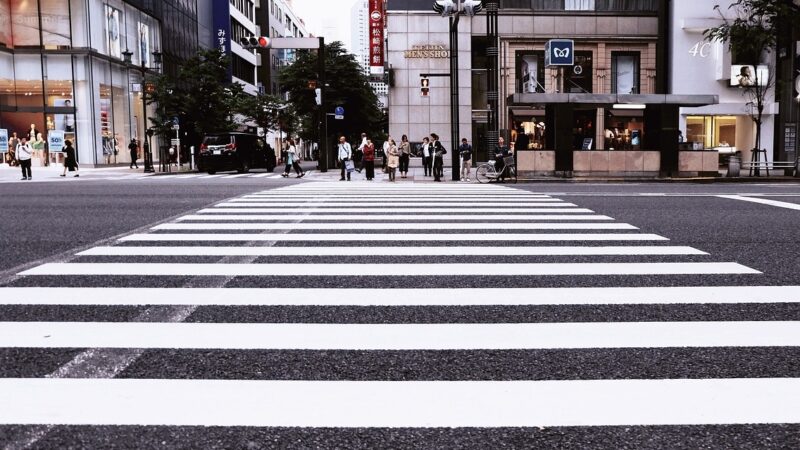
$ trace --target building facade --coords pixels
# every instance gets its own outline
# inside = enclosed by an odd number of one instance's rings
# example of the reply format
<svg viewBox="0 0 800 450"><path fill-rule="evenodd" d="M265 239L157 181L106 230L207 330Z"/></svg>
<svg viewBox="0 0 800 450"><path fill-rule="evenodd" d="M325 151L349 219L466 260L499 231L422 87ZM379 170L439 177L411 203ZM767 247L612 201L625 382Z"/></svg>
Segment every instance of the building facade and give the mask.
<svg viewBox="0 0 800 450"><path fill-rule="evenodd" d="M252 95L258 94L260 87L260 83L258 69L260 62L260 57L255 51L246 49L240 44L242 38L248 38L260 35L260 28L256 24L256 6L254 0L211 0L210 14L203 14L203 18L206 22L202 27L201 34L205 39L209 36L205 30L210 28L211 32L210 40L203 42L212 48L219 48L223 54L229 57L229 77L231 81L241 84L246 92Z"/></svg>
<svg viewBox="0 0 800 450"><path fill-rule="evenodd" d="M774 68L774 55L765 55L763 61L738 61L733 59L728 46L719 42L710 42L704 39L703 32L707 29L721 24L722 20L714 7L717 1L705 0L688 2L671 2L671 38L670 91L676 94L713 94L719 97L719 104L695 108L681 108L680 113L680 129L688 142L698 142L704 147L732 154L740 153L743 160L748 161L755 143L755 126L751 116L753 112L750 101L738 78L746 66L753 75L759 74L762 82L773 76L764 67ZM761 143L770 161L776 156L775 139L775 124L780 110L775 98L775 90L772 86L767 92L764 112ZM720 12L728 15L730 1L721 5Z"/></svg>
<svg viewBox="0 0 800 450"><path fill-rule="evenodd" d="M262 2L258 15L261 25L261 34L272 38L279 37L309 37L310 35L303 21L294 11L290 0L270 0ZM296 58L296 51L291 49L272 49L268 52L265 52L263 58L268 58L268 62L262 59L262 67L261 71L265 92L275 95L281 95L281 91L279 79L280 68L294 62Z"/></svg>
<svg viewBox="0 0 800 450"><path fill-rule="evenodd" d="M556 94L583 95L585 99L595 95L642 95L664 93L663 49L662 2L651 0L634 0L622 2L596 0L507 0L499 2L498 32L499 70L499 120L501 135L514 143L519 133L528 136L526 150L554 149L555 143L547 137L548 105L560 100L533 95ZM449 73L449 21L434 13L428 1L390 1L388 5L388 63L394 85L389 89L390 133L394 135L408 134L415 142L435 131L442 138L446 147L451 148L456 144L450 141L450 88L448 78L430 78L427 95L420 94L421 73ZM460 135L474 143L481 159L487 159L486 148L495 144L486 142L488 109L487 92L487 16L483 13L473 18L461 17L458 36L459 98ZM563 99L569 103L569 118L562 120L573 123L570 149L580 150L587 139L592 139L591 150L632 148L634 133L643 134L644 111L616 110L611 101L572 103L568 96ZM569 39L574 41L575 65L562 69L545 67L545 45L549 39ZM606 139L607 128L615 133L614 138ZM563 147L566 139L562 137L559 145Z"/></svg>
<svg viewBox="0 0 800 450"><path fill-rule="evenodd" d="M51 137L74 141L79 163L87 166L125 164L130 160L127 144L133 137L143 143L148 125L144 116L153 116L155 105L145 106L145 73L157 74L164 70L176 70L178 60L196 51L198 47L197 2L182 0L0 0L0 129L6 129L9 135L27 136L31 132L44 142L44 150L38 150L33 164L41 165L61 162L64 156L50 151L47 143Z"/></svg>
<svg viewBox="0 0 800 450"><path fill-rule="evenodd" d="M352 29L351 38L351 50L360 65L365 76L370 78L370 86L375 93L379 103L379 107L383 109L388 108L389 101L388 96L389 89L383 73L377 74L371 73L370 48L375 44L370 34L370 9L368 0L359 0L351 7L351 25ZM386 51L385 42L377 43Z"/></svg>

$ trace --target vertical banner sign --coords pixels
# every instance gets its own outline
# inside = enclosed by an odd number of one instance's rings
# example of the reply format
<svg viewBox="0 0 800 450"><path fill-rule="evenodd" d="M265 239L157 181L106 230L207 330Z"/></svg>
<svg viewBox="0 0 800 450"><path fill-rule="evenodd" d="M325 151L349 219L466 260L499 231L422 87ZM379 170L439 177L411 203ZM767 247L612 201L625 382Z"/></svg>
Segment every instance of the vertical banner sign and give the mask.
<svg viewBox="0 0 800 450"><path fill-rule="evenodd" d="M8 133L7 129L0 129L0 153L8 153L9 150Z"/></svg>
<svg viewBox="0 0 800 450"><path fill-rule="evenodd" d="M213 37L213 47L217 49L222 53L223 57L231 58L231 42L230 5L229 0L213 0L213 16L214 20ZM232 77L232 67L229 60L227 74L227 81L231 81Z"/></svg>
<svg viewBox="0 0 800 450"><path fill-rule="evenodd" d="M48 132L48 149L50 153L56 153L63 152L64 145L65 139L65 135L64 131L52 130Z"/></svg>
<svg viewBox="0 0 800 450"><path fill-rule="evenodd" d="M384 0L369 0L369 40L370 74L379 75L384 73Z"/></svg>

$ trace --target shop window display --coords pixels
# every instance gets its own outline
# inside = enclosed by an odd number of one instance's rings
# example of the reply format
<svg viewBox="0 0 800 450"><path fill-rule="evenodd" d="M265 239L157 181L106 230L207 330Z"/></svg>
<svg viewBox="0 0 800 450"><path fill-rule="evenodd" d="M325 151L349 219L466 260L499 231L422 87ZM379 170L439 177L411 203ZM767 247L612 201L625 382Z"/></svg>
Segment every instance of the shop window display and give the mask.
<svg viewBox="0 0 800 450"><path fill-rule="evenodd" d="M643 119L644 114L640 111L619 110L610 109L606 110L604 136L604 146L606 150L640 150L645 130Z"/></svg>

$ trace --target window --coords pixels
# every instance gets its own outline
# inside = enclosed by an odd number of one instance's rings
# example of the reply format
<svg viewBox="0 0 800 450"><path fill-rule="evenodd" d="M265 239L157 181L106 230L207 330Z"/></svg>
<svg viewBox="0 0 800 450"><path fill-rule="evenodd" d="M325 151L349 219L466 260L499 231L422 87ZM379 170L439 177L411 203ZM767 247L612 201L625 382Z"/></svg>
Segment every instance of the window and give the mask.
<svg viewBox="0 0 800 450"><path fill-rule="evenodd" d="M612 52L612 83L611 92L621 94L639 94L639 53L634 53Z"/></svg>
<svg viewBox="0 0 800 450"><path fill-rule="evenodd" d="M235 54L234 53L231 57L232 75L249 84L255 84L255 66Z"/></svg>
<svg viewBox="0 0 800 450"><path fill-rule="evenodd" d="M564 69L565 78L564 87L564 92L569 93L593 93L593 53L590 51L575 51L575 64L572 68L566 67Z"/></svg>
<svg viewBox="0 0 800 450"><path fill-rule="evenodd" d="M593 11L595 8L595 0L565 0L565 4L564 8L567 10L588 10Z"/></svg>
<svg viewBox="0 0 800 450"><path fill-rule="evenodd" d="M686 120L686 142L701 142L705 148L736 147L736 126L737 118L734 116L688 116Z"/></svg>

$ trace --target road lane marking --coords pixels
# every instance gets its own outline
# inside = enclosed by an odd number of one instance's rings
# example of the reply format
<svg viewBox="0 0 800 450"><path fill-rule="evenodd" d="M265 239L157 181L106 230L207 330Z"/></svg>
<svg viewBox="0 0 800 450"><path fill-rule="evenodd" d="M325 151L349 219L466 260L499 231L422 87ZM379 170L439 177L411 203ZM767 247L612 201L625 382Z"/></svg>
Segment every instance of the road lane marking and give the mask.
<svg viewBox="0 0 800 450"><path fill-rule="evenodd" d="M772 200L761 198L757 198L745 197L737 195L719 195L716 197L727 199L736 200L760 204L783 208L788 209L800 211L800 204L791 203Z"/></svg>
<svg viewBox="0 0 800 450"><path fill-rule="evenodd" d="M487 274L487 264L453 263L431 264L215 264L168 263L49 263L21 272L19 276L51 276L68 275L85 276L98 275L121 276L329 276L347 277L356 274L363 277L397 277L420 276L436 277L449 276L482 276ZM492 273L507 276L591 276L620 275L628 276L647 275L728 274L759 274L762 273L735 262L683 263L529 263L510 264L502 263L492 264Z"/></svg>
<svg viewBox="0 0 800 450"><path fill-rule="evenodd" d="M281 207L272 208L254 207L242 207L243 205L234 204L230 207L219 207L203 209L198 212L202 213L231 214L242 213L267 213L308 214L311 219L314 213L403 213L407 214L414 213L459 213L486 214L509 213L524 213L531 214L544 213L589 214L595 212L589 209L581 208L501 208L449 208L432 206L427 208L360 208L354 207L350 208L334 207L302 207L294 202Z"/></svg>
<svg viewBox="0 0 800 450"><path fill-rule="evenodd" d="M359 207L373 207L377 210L388 205L387 201L362 203L345 201L346 202L334 201L318 200L316 201L303 202L293 201L289 204L293 206L314 207L348 207L352 206ZM490 205L480 205L483 206L492 206L495 212L500 212L519 207L573 208L578 206L571 203L533 203L517 202L515 203L501 203ZM279 207L288 205L286 201L263 202L264 201L250 201L246 199L235 200L229 200L216 204L215 207ZM465 207L473 206L475 205L471 202L425 201L423 202L416 202L412 205L407 205L399 203L393 203L392 208L405 208L407 207L416 209L420 206L429 206L430 208L449 207Z"/></svg>
<svg viewBox="0 0 800 450"><path fill-rule="evenodd" d="M179 221L288 221L301 220L306 221L310 220L317 221L404 221L425 220L435 224L440 223L435 221L454 220L471 222L488 220L499 221L596 221L614 221L612 217L601 215L548 215L544 214L534 215L502 215L498 214L490 215L432 215L416 214L412 217L397 215L280 215L251 214L247 215L223 214L205 215L196 214L184 216L174 220Z"/></svg>
<svg viewBox="0 0 800 450"><path fill-rule="evenodd" d="M215 233L210 234L192 233L152 233L150 234L134 234L120 238L121 242L164 242L181 241L186 242L219 241L258 242L287 241L294 242L369 241L423 241L434 242L439 241L460 242L479 241L483 242L496 241L523 241L546 241L550 242L571 241L599 242L606 241L669 241L664 237L653 234L624 233L614 234L594 233L590 234L572 233L561 233L545 234L541 233L515 234L510 233L496 234L484 233L472 234L468 233L448 234L394 233L389 234L365 233L324 234L320 233L288 234L277 235L273 234L237 234Z"/></svg>
<svg viewBox="0 0 800 450"><path fill-rule="evenodd" d="M248 177L252 176L248 173L243 173L245 174L240 174L228 175L221 177L224 179L228 179L239 178Z"/></svg>
<svg viewBox="0 0 800 450"><path fill-rule="evenodd" d="M420 230L436 228L450 230L469 230L482 229L505 230L638 230L638 228L628 224L620 223L491 223L484 222L472 223L400 223L396 222L374 223L300 223L296 224L278 223L188 223L183 222L157 225L151 230L193 230L197 231L210 230L337 230L345 229L364 230Z"/></svg>
<svg viewBox="0 0 800 450"><path fill-rule="evenodd" d="M578 305L683 305L706 304L726 305L733 304L800 304L800 286L717 286L711 287L622 287L578 288L406 289L378 289L272 288L203 288L181 289L146 288L48 288L44 287L12 288L0 288L0 305L137 305L250 306L462 306L489 305L505 306Z"/></svg>
<svg viewBox="0 0 800 450"><path fill-rule="evenodd" d="M0 379L0 393L3 403L0 413L0 424L11 425L205 426L363 428L373 427L386 428L516 427L759 424L800 423L800 378L787 378L676 380L473 381L316 381L97 379Z"/></svg>
<svg viewBox="0 0 800 450"><path fill-rule="evenodd" d="M77 256L492 256L485 247L466 246L462 247L449 246L441 247L262 247L201 247L193 246L153 247L108 246L110 247L97 247L78 253ZM571 247L554 246L538 247L515 246L503 248L496 256L586 256L667 255L708 255L708 253L690 247L670 246L622 246L600 247L575 246Z"/></svg>
<svg viewBox="0 0 800 450"><path fill-rule="evenodd" d="M167 349L266 350L350 350L363 351L386 350L410 351L419 350L511 350L556 349L758 347L800 347L800 321L725 322L640 322L455 324L381 324L207 323L97 322L0 322L0 348L112 348Z"/></svg>

